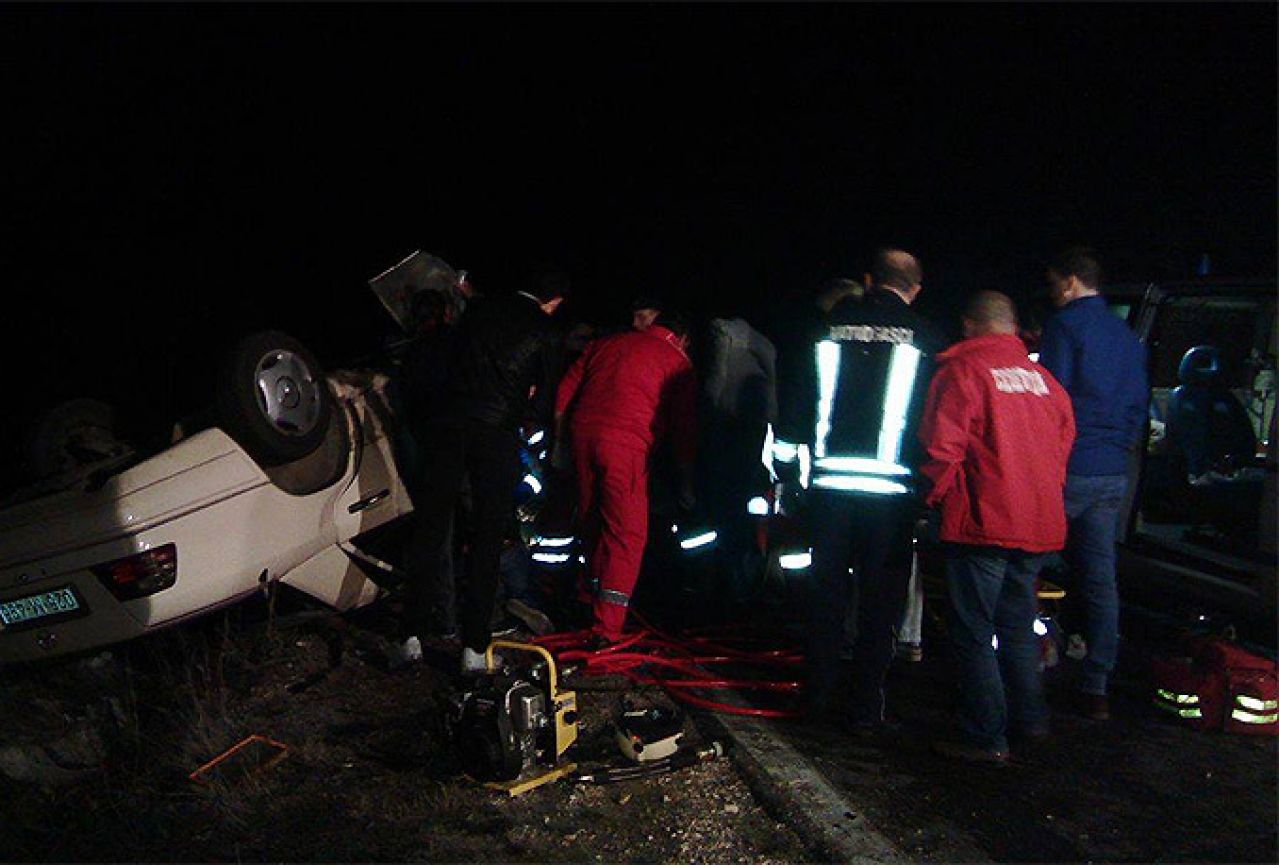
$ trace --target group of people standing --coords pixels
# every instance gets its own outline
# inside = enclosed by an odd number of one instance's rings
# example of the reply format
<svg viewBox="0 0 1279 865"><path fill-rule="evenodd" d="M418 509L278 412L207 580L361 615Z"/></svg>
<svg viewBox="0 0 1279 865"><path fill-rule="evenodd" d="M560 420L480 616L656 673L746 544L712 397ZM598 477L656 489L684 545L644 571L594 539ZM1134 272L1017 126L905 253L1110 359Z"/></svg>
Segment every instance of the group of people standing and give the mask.
<svg viewBox="0 0 1279 865"><path fill-rule="evenodd" d="M1080 686L1085 714L1102 720L1118 642L1115 540L1131 454L1145 427L1148 396L1144 349L1100 297L1101 271L1095 253L1075 247L1047 267L1049 295L1059 311L1045 326L1038 363L1029 358L1012 300L997 291L978 292L963 309L963 340L951 346L912 306L923 290L922 268L913 254L895 249L880 251L862 284L845 280L820 297L820 319L799 344L774 346L739 318L713 321L715 336L738 352L713 354L700 375L702 413L733 405L708 425L746 443L740 454L726 444L697 457L699 386L689 354L689 323L657 301L636 306L632 329L591 340L565 370L562 336L551 319L569 291L564 280L542 280L525 291L475 304L455 327L446 379L435 384L429 413L413 429L432 488L418 505L418 526L405 622L406 634L418 633L447 560L454 509L465 479L471 491L472 533L461 610L462 672L482 670L498 588L501 554L519 475L519 430L531 421L552 433L575 475L578 526L588 561L577 595L601 644L620 640L647 540L649 473L656 447L665 440L675 461L681 507L691 507L698 492L735 501L734 481L757 465L765 426L776 425L775 453L802 454L812 545L806 655L806 712L817 719L829 712L839 685L845 617L855 593L857 616L850 701L854 730L874 733L886 726L884 684L905 594L905 575L888 564L924 507L939 511L952 613L950 631L961 667L960 741L938 744L951 756L996 761L1007 759L1008 735L1041 736L1047 729L1035 634L1036 580L1047 554L1067 547L1086 603L1088 653Z"/></svg>

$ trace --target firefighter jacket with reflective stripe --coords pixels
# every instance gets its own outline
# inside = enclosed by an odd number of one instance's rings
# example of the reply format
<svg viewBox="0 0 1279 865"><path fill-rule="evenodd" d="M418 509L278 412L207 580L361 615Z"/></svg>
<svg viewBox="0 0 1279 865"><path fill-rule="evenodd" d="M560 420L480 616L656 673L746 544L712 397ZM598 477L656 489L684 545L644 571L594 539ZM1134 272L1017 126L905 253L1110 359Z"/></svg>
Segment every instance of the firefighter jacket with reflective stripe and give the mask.
<svg viewBox="0 0 1279 865"><path fill-rule="evenodd" d="M692 365L671 331L656 324L646 330L627 332L593 341L569 369L560 384L555 405L556 416L569 412L573 429L591 429L618 443L629 443L648 452L655 442L670 436L677 461L688 466L695 458L697 387Z"/></svg>
<svg viewBox="0 0 1279 865"><path fill-rule="evenodd" d="M847 298L831 310L815 343L808 345L810 373L795 384L804 396L786 402L795 408L780 426L780 436L787 445L807 444L811 462L809 486L816 489L863 494L904 494L913 490L913 470L920 456L915 430L934 356L945 344L937 330L894 292L873 290L863 298Z"/></svg>
<svg viewBox="0 0 1279 865"><path fill-rule="evenodd" d="M964 340L939 355L939 367L931 383L919 434L928 456L920 471L932 485L925 502L942 510L940 536L943 541L1042 552L1061 550L1067 537L1063 495L1067 464L1074 439L1074 421L1069 397L1049 371L1028 359L1024 343L1015 335L990 334Z"/></svg>

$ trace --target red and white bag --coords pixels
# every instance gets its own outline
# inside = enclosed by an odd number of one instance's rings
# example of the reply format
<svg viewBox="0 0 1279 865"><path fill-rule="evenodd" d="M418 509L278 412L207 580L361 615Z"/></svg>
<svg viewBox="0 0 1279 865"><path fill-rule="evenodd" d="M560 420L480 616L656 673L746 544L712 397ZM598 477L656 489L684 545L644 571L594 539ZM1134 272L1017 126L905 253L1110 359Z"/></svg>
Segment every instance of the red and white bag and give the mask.
<svg viewBox="0 0 1279 865"><path fill-rule="evenodd" d="M1215 730L1252 735L1279 735L1279 663L1249 651L1236 643L1219 636L1186 640L1187 656L1151 659L1151 668L1154 687L1153 704L1194 729Z"/></svg>

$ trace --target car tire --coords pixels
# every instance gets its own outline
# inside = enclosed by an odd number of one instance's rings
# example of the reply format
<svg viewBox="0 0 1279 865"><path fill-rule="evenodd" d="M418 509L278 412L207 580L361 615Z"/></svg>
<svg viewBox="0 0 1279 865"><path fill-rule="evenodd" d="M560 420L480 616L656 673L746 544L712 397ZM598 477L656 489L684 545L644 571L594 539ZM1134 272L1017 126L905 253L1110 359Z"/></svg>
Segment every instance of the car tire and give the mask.
<svg viewBox="0 0 1279 865"><path fill-rule="evenodd" d="M218 424L263 466L275 466L301 459L316 450L324 441L331 419L333 398L322 368L316 358L301 342L281 331L265 331L250 335L237 344L228 354L221 369L215 402Z"/></svg>

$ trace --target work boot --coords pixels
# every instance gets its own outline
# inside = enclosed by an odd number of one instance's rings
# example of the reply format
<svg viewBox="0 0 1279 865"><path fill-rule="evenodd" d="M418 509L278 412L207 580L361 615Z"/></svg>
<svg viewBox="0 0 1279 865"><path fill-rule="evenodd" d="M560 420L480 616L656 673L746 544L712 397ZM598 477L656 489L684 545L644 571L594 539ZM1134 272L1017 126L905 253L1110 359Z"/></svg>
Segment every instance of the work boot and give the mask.
<svg viewBox="0 0 1279 865"><path fill-rule="evenodd" d="M551 619L543 612L517 599L509 599L506 604L506 611L526 625L530 632L537 636L542 636L555 632L555 626Z"/></svg>
<svg viewBox="0 0 1279 865"><path fill-rule="evenodd" d="M1079 711L1082 716L1092 721L1108 721L1110 717L1109 703L1106 695L1083 693L1079 694Z"/></svg>

